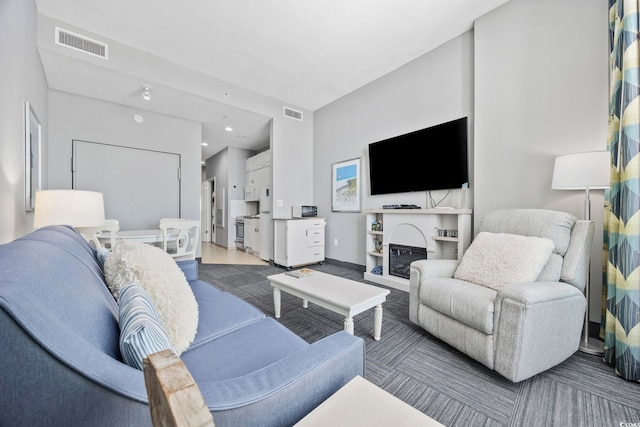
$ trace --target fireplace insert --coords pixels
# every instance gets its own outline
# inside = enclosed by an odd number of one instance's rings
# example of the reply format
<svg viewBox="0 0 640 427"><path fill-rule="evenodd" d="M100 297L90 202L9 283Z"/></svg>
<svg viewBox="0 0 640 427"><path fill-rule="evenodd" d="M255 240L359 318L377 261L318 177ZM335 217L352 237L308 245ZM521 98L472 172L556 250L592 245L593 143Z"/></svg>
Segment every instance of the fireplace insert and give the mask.
<svg viewBox="0 0 640 427"><path fill-rule="evenodd" d="M421 259L427 259L427 252L426 248L400 245L394 244L389 244L389 274L392 275L408 279L410 278L410 266L411 262Z"/></svg>

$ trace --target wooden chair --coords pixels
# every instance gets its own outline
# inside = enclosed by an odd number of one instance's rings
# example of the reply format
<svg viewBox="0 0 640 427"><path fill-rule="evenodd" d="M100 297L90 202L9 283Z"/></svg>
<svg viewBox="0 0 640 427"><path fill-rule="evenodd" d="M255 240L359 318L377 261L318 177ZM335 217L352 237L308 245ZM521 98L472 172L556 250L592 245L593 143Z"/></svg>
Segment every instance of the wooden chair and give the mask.
<svg viewBox="0 0 640 427"><path fill-rule="evenodd" d="M104 226L94 227L85 227L77 228L78 232L80 232L86 240L93 244L93 246L97 249L103 246L106 248L113 250L116 245L116 234L119 229L119 221L114 219L106 219ZM110 239L108 243L101 243L98 237L105 231L110 232Z"/></svg>
<svg viewBox="0 0 640 427"><path fill-rule="evenodd" d="M170 350L165 350L149 355L143 359L143 367L145 386L147 391L152 422L154 427L215 427L213 418L196 383L181 359Z"/></svg>
<svg viewBox="0 0 640 427"><path fill-rule="evenodd" d="M195 259L196 250L200 232L200 224L199 220L178 219L171 219L165 218L160 221L160 228L163 234L162 249L176 259Z"/></svg>

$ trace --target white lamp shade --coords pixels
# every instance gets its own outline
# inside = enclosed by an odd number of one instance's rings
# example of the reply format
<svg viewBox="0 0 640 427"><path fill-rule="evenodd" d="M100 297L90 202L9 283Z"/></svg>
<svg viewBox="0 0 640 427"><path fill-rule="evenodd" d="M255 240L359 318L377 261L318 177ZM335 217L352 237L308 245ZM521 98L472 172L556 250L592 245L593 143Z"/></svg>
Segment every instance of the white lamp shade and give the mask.
<svg viewBox="0 0 640 427"><path fill-rule="evenodd" d="M36 192L35 201L34 228L43 227L49 225L69 225L75 227L94 227L104 225L105 221L103 194L99 192L78 190L43 190Z"/></svg>
<svg viewBox="0 0 640 427"><path fill-rule="evenodd" d="M593 151L578 153L556 157L554 167L551 189L572 190L599 189L608 188L610 183L610 170L609 172L610 159L608 151Z"/></svg>

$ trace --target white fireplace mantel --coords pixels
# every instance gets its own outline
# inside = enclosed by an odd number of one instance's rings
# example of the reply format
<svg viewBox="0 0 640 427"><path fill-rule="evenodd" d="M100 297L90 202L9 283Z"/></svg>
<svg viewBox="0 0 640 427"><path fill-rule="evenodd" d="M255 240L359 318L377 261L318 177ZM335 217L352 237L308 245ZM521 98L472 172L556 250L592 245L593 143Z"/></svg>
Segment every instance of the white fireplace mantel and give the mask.
<svg viewBox="0 0 640 427"><path fill-rule="evenodd" d="M409 280L401 277L390 275L388 271L389 263L389 243L426 248L429 259L460 259L471 242L471 209L383 209L366 211L366 270L364 274L364 279L405 291L409 291ZM439 236L438 230L457 230L457 237ZM373 230L372 223L380 222L383 230ZM375 266L382 266L382 274L372 274Z"/></svg>

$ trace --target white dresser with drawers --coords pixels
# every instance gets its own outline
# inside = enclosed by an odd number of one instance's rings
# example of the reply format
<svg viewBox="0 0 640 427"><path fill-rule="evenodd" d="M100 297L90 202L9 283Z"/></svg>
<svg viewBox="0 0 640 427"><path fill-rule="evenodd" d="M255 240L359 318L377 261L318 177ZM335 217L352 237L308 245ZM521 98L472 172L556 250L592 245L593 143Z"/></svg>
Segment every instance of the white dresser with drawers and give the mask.
<svg viewBox="0 0 640 427"><path fill-rule="evenodd" d="M295 267L323 262L325 258L325 228L326 222L324 218L312 217L314 218L292 219L278 219L274 220L274 254L273 259L275 264L285 267Z"/></svg>

